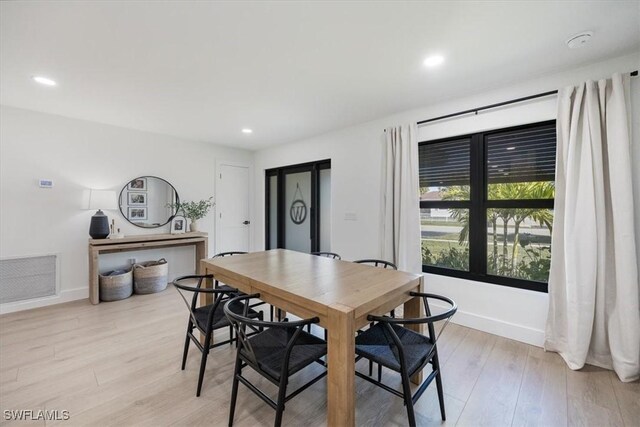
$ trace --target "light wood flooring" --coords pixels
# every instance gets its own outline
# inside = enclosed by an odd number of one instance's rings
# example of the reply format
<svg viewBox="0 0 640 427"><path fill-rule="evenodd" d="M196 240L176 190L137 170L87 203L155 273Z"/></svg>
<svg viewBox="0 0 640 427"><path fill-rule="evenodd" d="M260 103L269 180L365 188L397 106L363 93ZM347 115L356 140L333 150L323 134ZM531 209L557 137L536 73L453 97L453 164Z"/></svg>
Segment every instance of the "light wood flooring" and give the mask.
<svg viewBox="0 0 640 427"><path fill-rule="evenodd" d="M185 372L179 369L187 315L186 308L174 288L169 287L165 292L92 306L87 300L0 316L0 409L68 410L71 420L45 423L84 426L227 425L231 376L235 349L225 346L215 349L210 354L201 398L195 397L200 354L192 345ZM447 422L441 423L434 385L430 388L415 405L418 425L501 426L607 426L640 426L640 383L622 384L612 372L592 367L576 372L569 370L557 355L532 346L452 324L443 334L439 346L446 396ZM401 400L356 377L357 424L365 426L406 425L406 414ZM326 425L326 381L322 380L289 402L284 413L284 425L312 427ZM274 411L245 387L240 386L235 426L273 425ZM318 366L292 377L292 388L314 374ZM275 387L253 374L247 375L275 397ZM384 378L387 383L399 387L399 375L385 371ZM44 425L44 421L30 423L22 421L14 425ZM361 361L356 367L366 373L366 362ZM10 425L0 414L0 423Z"/></svg>

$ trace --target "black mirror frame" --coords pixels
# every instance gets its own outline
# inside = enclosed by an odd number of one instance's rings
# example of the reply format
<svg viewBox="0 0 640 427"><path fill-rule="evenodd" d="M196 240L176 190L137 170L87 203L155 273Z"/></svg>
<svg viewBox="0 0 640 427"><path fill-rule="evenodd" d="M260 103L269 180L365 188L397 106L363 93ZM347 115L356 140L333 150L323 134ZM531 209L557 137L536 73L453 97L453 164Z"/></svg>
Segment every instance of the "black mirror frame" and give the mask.
<svg viewBox="0 0 640 427"><path fill-rule="evenodd" d="M127 181L121 190L118 198L119 210L121 214L128 222L137 227L145 229L151 229L163 227L171 222L178 212L178 208L176 207L173 213L165 223L155 226L142 226L131 221L128 217L123 211L121 202L124 191L125 191L130 183L135 180L141 178L154 178L163 181L173 189L176 197L176 205L179 205L180 201L179 195L175 187L171 183L164 179L156 176L148 175L138 176L132 179Z"/></svg>

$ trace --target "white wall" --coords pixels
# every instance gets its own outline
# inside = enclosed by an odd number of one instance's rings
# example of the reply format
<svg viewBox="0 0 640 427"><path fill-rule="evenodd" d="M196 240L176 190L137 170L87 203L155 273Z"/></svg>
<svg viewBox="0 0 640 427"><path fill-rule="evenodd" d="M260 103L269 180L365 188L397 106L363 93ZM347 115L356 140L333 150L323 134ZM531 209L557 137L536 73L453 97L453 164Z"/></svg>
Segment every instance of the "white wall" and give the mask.
<svg viewBox="0 0 640 427"><path fill-rule="evenodd" d="M305 140L261 150L255 153L256 189L264 189L264 171L271 168L331 158L332 176L331 190L332 206L331 248L348 260L380 256L379 218L383 129L388 126L411 122L529 95L548 91L587 80L607 77L616 72L626 72L638 69L640 62L639 55L631 55L591 65L578 69L545 76L514 86L479 93L468 97L429 107L396 114L392 116ZM426 275L426 290L447 295L456 299L460 309L454 321L479 329L538 345L542 343L548 302L546 294L434 275ZM554 118L555 103L553 98L475 116L452 120L429 127L422 127L420 133L426 139L462 134L477 130L509 126ZM254 250L264 250L264 193L256 190L254 241ZM356 213L357 221L345 221L345 213ZM634 139L638 147L638 131Z"/></svg>
<svg viewBox="0 0 640 427"><path fill-rule="evenodd" d="M48 254L58 254L60 258L61 295L57 298L20 305L5 305L0 308L3 312L34 306L88 297L88 276L87 243L90 218L95 212L82 209L84 189L91 188L120 190L129 180L142 175L160 176L173 184L182 200L199 200L214 195L216 160L230 161L252 165L253 152L227 148L160 135L3 106L0 111L0 258ZM129 265L127 260L134 257L141 261L166 257L170 265L170 277L194 272L194 248L159 249L101 256L101 271ZM125 234L165 233L170 231L168 226L158 229L142 229L129 224L118 211L106 211L108 215ZM199 222L201 230L209 233L209 253L214 254L214 213ZM53 189L39 189L38 178L52 179L55 184Z"/></svg>

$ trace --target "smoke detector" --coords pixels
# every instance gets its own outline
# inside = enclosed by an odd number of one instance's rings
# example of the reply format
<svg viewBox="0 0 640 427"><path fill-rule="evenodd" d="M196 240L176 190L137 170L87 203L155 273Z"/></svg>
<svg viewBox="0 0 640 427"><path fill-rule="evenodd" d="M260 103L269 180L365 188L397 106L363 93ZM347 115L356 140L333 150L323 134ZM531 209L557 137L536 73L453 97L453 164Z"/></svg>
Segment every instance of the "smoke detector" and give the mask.
<svg viewBox="0 0 640 427"><path fill-rule="evenodd" d="M574 49L582 47L590 41L594 33L591 31L584 31L569 38L566 42L567 46L571 49Z"/></svg>

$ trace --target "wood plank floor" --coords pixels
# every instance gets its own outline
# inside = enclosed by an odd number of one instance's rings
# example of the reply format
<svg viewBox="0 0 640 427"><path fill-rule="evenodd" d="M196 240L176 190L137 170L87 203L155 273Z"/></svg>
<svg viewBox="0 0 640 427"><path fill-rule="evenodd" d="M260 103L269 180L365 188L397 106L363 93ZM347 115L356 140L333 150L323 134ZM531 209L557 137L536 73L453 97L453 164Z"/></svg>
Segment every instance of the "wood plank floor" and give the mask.
<svg viewBox="0 0 640 427"><path fill-rule="evenodd" d="M215 349L210 354L201 398L195 395L200 353L192 346L185 371L179 370L187 311L174 288L169 287L165 292L92 306L87 300L0 316L0 406L3 411L20 409L69 411L70 421L14 422L19 426L59 424L79 426L168 425L227 425L234 348L226 346ZM452 324L439 341L448 419L441 423L435 387L430 387L415 406L418 425L503 426L638 426L640 418L640 383L623 384L612 372L592 367L575 372L568 369L558 355L528 345ZM357 424L363 426L406 425L406 414L401 400L356 377L357 395ZM324 379L289 402L284 415L284 425L326 426L326 383ZM235 426L273 425L274 411L241 385ZM292 377L292 387L310 378L321 367L313 367ZM249 372L249 377L274 396L275 387ZM384 381L399 388L399 375L385 371ZM361 361L356 368L366 373L366 362ZM0 424L11 425L2 415Z"/></svg>

